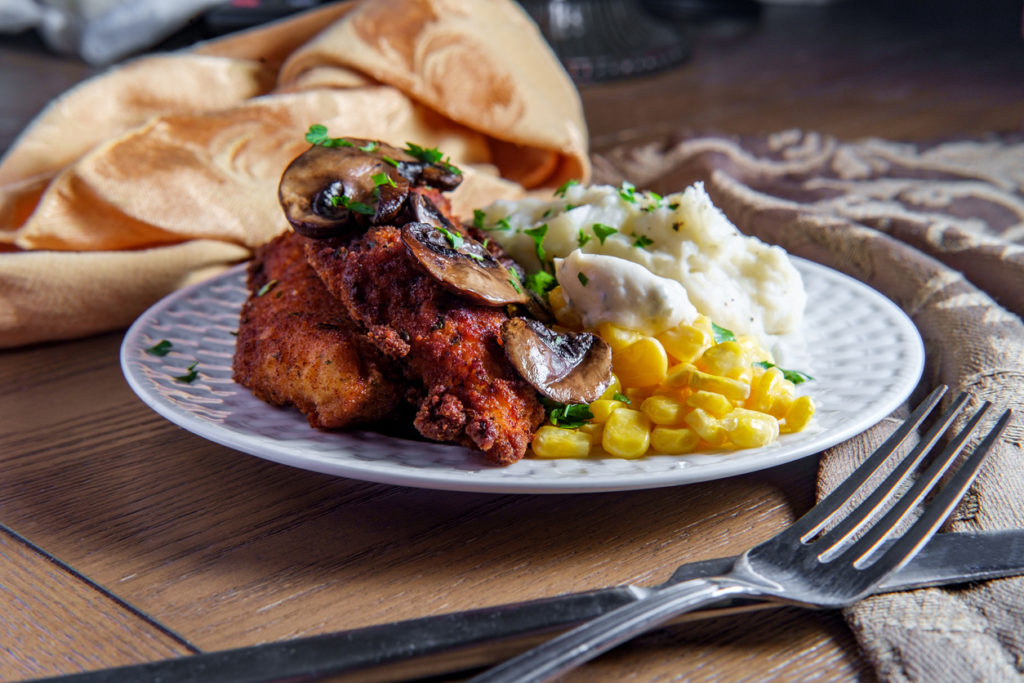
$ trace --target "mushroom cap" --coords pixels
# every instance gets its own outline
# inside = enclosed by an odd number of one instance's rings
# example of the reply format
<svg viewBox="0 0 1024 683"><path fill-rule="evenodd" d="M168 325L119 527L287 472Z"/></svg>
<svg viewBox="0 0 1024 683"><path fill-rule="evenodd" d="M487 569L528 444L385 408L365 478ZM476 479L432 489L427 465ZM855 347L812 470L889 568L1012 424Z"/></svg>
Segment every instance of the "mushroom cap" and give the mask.
<svg viewBox="0 0 1024 683"><path fill-rule="evenodd" d="M506 355L525 380L544 396L563 404L589 403L598 399L612 382L612 349L599 336L589 333L558 332L533 319L516 317L509 319L502 324L501 335Z"/></svg>
<svg viewBox="0 0 1024 683"><path fill-rule="evenodd" d="M430 275L451 291L480 304L491 306L526 303L529 297L514 280L514 276L485 249L482 244L462 233L438 213L438 223L414 222L406 223L401 229L402 239L410 256Z"/></svg>
<svg viewBox="0 0 1024 683"><path fill-rule="evenodd" d="M278 190L279 200L286 217L295 230L304 236L320 239L335 237L373 225L382 225L393 221L403 207L412 186L428 185L444 190L454 189L461 181L461 176L448 165L424 162L397 148L375 141L350 138L351 146L336 146L314 145L294 159L282 174ZM385 183L374 180L387 177Z"/></svg>

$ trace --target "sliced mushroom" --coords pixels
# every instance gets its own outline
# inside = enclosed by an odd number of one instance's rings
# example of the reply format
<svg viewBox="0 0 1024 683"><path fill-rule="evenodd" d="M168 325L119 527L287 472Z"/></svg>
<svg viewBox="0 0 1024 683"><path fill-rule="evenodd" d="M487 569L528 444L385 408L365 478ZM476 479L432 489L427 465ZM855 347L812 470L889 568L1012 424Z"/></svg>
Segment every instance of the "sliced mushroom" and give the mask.
<svg viewBox="0 0 1024 683"><path fill-rule="evenodd" d="M351 146L336 146L314 145L291 162L282 175L278 191L280 204L289 222L297 232L308 237L321 239L340 236L354 230L364 229L368 225L382 225L392 222L404 206L412 186L428 185L446 190L453 189L461 182L461 176L449 165L424 162L402 150L379 142L350 138Z"/></svg>
<svg viewBox="0 0 1024 683"><path fill-rule="evenodd" d="M501 333L506 355L525 380L544 396L564 404L589 403L599 398L612 382L611 348L599 336L589 333L557 332L536 320L525 318L511 318L503 323Z"/></svg>
<svg viewBox="0 0 1024 683"><path fill-rule="evenodd" d="M419 222L406 223L401 229L402 238L408 253L433 277L449 290L483 305L494 306L526 303L529 298L515 277L488 252L479 242L463 234L442 217L437 225Z"/></svg>

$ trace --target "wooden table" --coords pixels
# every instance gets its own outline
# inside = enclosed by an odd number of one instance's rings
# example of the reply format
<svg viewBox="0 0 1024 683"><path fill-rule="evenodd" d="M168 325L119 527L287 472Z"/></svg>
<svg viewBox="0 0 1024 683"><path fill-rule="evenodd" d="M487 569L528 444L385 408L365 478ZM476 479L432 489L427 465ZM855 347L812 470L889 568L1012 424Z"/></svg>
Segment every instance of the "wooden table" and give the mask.
<svg viewBox="0 0 1024 683"><path fill-rule="evenodd" d="M0 680L18 680L247 645L626 582L652 583L665 579L680 562L736 553L778 530L813 503L816 458L717 482L647 491L577 495L497 495L438 492L352 481L276 465L209 443L159 418L130 392L118 367L120 333L0 352ZM822 7L769 7L757 25L725 33L706 26L695 30L693 58L676 70L582 89L595 151L621 143L658 139L679 128L752 134L798 127L849 137L916 139L1021 130L1023 67L1019 2L988 3L985 16L967 17L965 3L949 2L914 11L911 3L866 2ZM664 629L617 649L569 676L567 680L730 680L767 678L841 680L870 677L870 671L840 615L782 610ZM81 64L47 55L31 37L0 42L0 149L56 93L91 73Z"/></svg>

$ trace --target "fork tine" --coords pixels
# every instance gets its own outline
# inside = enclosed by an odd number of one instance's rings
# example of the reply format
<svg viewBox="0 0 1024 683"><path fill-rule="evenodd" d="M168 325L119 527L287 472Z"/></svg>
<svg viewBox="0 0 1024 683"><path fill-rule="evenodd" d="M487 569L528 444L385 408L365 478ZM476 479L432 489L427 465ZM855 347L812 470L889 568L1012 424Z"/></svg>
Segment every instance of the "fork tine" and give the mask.
<svg viewBox="0 0 1024 683"><path fill-rule="evenodd" d="M987 402L977 412L909 491L861 538L841 555L858 565L881 544L890 533L929 492L952 464L964 447L967 439L975 429L990 406ZM933 501L926 506L927 519L934 519L936 527L943 520L972 482L979 466L1009 418L1006 412L983 441L965 461L957 472L945 485ZM922 516L903 537L917 540L922 545L935 530L917 526L926 516ZM880 560L870 566L880 571L886 571L886 566ZM883 557L902 559L897 555L890 555L891 549ZM915 547L903 545L909 553Z"/></svg>
<svg viewBox="0 0 1024 683"><path fill-rule="evenodd" d="M834 516L851 497L899 447L911 432L915 430L938 403L947 390L946 385L940 385L918 406L901 426L893 432L882 445L838 486L789 528L785 534L790 535L797 535L801 540L821 530Z"/></svg>
<svg viewBox="0 0 1024 683"><path fill-rule="evenodd" d="M927 506L921 516L903 536L899 539L871 566L880 565L877 571L888 573L906 564L930 539L956 506L976 477L983 460L996 442L1012 416L1012 411L1006 410L984 439L953 477Z"/></svg>
<svg viewBox="0 0 1024 683"><path fill-rule="evenodd" d="M843 542L863 527L886 502L893 497L900 486L918 466L959 413L968 397L967 393L961 393L950 406L915 446L909 454L904 457L880 485L876 487L873 491L830 530L814 541L822 547L832 548Z"/></svg>

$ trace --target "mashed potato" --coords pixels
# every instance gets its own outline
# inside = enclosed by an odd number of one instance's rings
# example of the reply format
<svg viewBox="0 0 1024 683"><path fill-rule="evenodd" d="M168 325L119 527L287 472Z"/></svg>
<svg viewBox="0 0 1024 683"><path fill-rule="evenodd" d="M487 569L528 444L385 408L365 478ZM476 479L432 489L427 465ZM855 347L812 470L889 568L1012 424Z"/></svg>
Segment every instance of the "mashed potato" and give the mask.
<svg viewBox="0 0 1024 683"><path fill-rule="evenodd" d="M476 222L530 273L543 270L555 276L569 305L590 329L603 321L654 334L680 323L690 323L699 313L737 334L756 335L769 348L773 337L794 333L801 323L806 297L801 278L783 249L742 234L714 205L699 182L683 191L664 197L636 190L629 184L622 187L569 185L560 189L551 200L531 199L495 202L476 214Z"/></svg>

